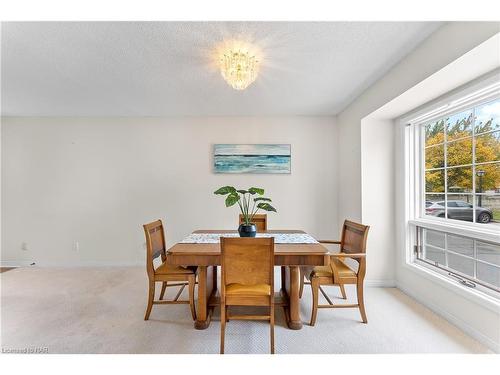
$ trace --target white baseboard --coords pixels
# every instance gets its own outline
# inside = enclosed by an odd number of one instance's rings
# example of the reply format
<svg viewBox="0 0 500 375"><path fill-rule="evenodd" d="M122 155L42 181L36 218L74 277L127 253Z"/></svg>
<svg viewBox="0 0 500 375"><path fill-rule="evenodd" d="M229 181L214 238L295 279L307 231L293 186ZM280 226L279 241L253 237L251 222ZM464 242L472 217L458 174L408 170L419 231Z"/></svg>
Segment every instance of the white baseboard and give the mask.
<svg viewBox="0 0 500 375"><path fill-rule="evenodd" d="M82 267L133 267L140 266L145 267L145 264L140 262L126 261L127 262L107 261L92 261L70 262L42 262L38 263L31 261L0 261L0 267L26 267L30 266L45 267L65 267L69 268Z"/></svg>
<svg viewBox="0 0 500 375"><path fill-rule="evenodd" d="M32 262L30 261L0 261L0 267L9 267L7 268L15 267L13 268L21 267L25 267L30 266Z"/></svg>
<svg viewBox="0 0 500 375"><path fill-rule="evenodd" d="M65 267L69 268L82 267L131 267L140 266L145 267L145 264L140 262L127 262L105 261L83 261L81 262L46 262L36 263L32 266L43 267ZM396 283L395 280L388 280L384 279L380 280L374 279L365 279L364 285L367 287L396 287ZM0 261L0 267L27 267L32 265L33 261ZM275 271L279 273L279 270Z"/></svg>
<svg viewBox="0 0 500 375"><path fill-rule="evenodd" d="M385 288L396 287L396 283L395 280L389 280L381 279L383 280L369 279L365 279L364 284L367 287L381 287Z"/></svg>
<svg viewBox="0 0 500 375"><path fill-rule="evenodd" d="M83 262L73 263L63 262L47 262L37 263L33 266L44 267L65 267L69 268L82 267L129 267L140 266L145 267L145 263L135 262L97 261L85 261ZM389 280L365 279L364 285L367 287L396 287L396 283L395 280ZM25 267L30 266L34 262L28 261L0 261L0 267Z"/></svg>
<svg viewBox="0 0 500 375"><path fill-rule="evenodd" d="M487 336L477 330L461 319L452 314L438 306L420 297L416 294L412 292L411 288L409 288L399 281L398 280L396 287L409 296L415 300L460 329L470 336L486 346L496 353L500 353L500 343L493 340Z"/></svg>

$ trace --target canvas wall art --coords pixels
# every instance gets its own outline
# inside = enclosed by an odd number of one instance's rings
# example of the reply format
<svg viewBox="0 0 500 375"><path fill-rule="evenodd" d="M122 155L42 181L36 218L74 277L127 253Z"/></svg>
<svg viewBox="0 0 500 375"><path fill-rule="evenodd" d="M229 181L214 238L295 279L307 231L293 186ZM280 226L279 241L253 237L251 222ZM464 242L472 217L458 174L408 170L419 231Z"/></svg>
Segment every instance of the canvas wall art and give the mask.
<svg viewBox="0 0 500 375"><path fill-rule="evenodd" d="M244 173L267 174L286 174L291 173L291 144L214 144L214 173Z"/></svg>

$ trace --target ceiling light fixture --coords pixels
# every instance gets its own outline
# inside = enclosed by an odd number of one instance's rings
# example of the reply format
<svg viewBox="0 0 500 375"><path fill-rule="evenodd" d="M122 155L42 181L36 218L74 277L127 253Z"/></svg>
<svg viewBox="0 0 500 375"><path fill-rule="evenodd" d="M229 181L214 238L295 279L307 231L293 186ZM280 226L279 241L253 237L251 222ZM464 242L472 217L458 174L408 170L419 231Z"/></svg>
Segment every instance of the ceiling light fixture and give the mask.
<svg viewBox="0 0 500 375"><path fill-rule="evenodd" d="M258 73L259 62L254 54L250 53L248 49L239 47L240 48L229 48L222 52L220 60L220 68L222 76L227 83L236 90L243 90L246 88L256 80Z"/></svg>

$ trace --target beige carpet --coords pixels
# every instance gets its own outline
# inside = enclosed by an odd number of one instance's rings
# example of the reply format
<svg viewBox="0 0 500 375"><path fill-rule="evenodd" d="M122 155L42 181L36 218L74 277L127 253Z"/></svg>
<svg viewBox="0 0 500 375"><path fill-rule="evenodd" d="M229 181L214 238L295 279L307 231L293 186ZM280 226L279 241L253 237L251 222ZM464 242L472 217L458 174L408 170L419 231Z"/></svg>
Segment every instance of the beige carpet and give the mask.
<svg viewBox="0 0 500 375"><path fill-rule="evenodd" d="M47 348L49 353L218 353L220 328L218 310L211 325L207 330L195 331L187 305L154 306L150 321L143 321L146 298L147 279L144 268L20 268L1 274L1 349ZM282 310L276 310L276 353L488 353L488 349L395 288L365 288L368 321L367 325L360 323L359 312L355 309L320 310L315 328L308 326L311 295L308 287L302 299L301 312L305 328L296 332L285 328ZM226 353L267 353L269 349L268 323L260 322L232 321L227 324ZM327 288L329 294L334 297L339 295L336 287ZM355 289L347 289L349 299L355 301Z"/></svg>

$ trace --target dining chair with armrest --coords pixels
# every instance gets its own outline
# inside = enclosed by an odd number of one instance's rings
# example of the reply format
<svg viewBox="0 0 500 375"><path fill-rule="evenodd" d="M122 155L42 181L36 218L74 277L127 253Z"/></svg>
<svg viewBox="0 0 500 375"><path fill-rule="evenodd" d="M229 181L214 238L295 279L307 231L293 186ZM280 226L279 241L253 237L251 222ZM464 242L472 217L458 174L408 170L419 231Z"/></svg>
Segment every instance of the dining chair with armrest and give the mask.
<svg viewBox="0 0 500 375"><path fill-rule="evenodd" d="M262 232L267 231L267 214L255 214L252 221L256 226L256 228L258 232ZM242 214L240 214L239 217L239 225L244 224L244 218Z"/></svg>
<svg viewBox="0 0 500 375"><path fill-rule="evenodd" d="M359 308L363 323L367 323L367 318L365 310L363 290L364 279L366 272L366 245L369 228L370 227L347 220L345 220L342 231L341 241L319 240L320 243L327 244L336 244L340 246L340 253L330 253L330 264L326 266L318 266L313 268L309 276L312 291L313 303L310 325L314 326L316 320L318 308ZM323 289L320 287L323 285L339 285L343 298L346 299L346 295L344 287L347 284L355 284L357 292L357 304L334 304ZM354 271L345 261L345 259L352 259L358 263L357 271ZM319 305L319 290L323 294L328 303L325 305Z"/></svg>
<svg viewBox="0 0 500 375"><path fill-rule="evenodd" d="M227 320L265 320L270 322L271 353L274 354L274 238L226 238L222 237L220 241L221 245L221 331L220 354L224 353L225 328ZM229 306L269 306L269 315L230 315Z"/></svg>
<svg viewBox="0 0 500 375"><path fill-rule="evenodd" d="M168 264L166 261L166 246L164 230L161 220L158 220L151 223L143 225L145 233L147 253L146 266L149 282L149 292L148 303L144 319L148 321L153 304L189 304L193 320L196 320L196 314L194 302L194 293L196 281L196 267L184 267ZM163 300L164 295L167 287L174 287L180 285L180 289L173 300ZM162 282L162 286L159 298L159 300L154 300L155 294L155 286L156 282ZM180 300L178 299L187 284L189 291L189 300ZM155 268L154 261L157 257L161 257L162 264ZM174 282L171 284L167 283Z"/></svg>

